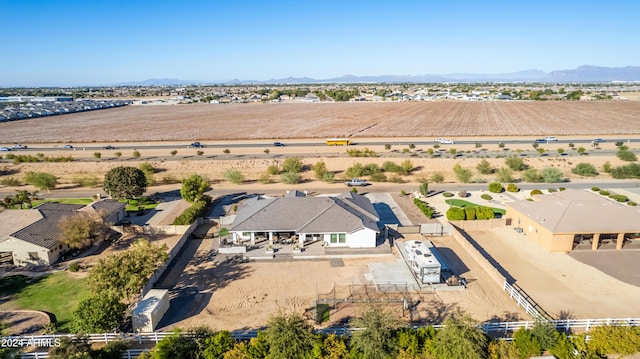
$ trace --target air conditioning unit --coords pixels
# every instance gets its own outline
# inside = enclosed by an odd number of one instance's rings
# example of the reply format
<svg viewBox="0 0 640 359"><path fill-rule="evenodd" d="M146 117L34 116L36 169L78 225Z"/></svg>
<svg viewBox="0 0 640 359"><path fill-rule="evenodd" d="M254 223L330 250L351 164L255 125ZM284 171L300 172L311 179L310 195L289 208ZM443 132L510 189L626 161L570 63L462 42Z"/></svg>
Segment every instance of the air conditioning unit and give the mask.
<svg viewBox="0 0 640 359"><path fill-rule="evenodd" d="M522 227L518 227L514 229L517 231L515 232L519 233L523 233L523 229Z"/></svg>

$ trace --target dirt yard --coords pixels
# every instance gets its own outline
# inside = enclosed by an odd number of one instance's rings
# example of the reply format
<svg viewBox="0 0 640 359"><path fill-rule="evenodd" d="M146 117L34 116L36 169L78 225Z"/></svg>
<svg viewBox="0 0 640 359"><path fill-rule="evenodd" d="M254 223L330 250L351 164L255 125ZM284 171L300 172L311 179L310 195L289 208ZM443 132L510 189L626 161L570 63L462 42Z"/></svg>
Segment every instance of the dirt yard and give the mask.
<svg viewBox="0 0 640 359"><path fill-rule="evenodd" d="M640 107L639 101L550 101L466 102L442 101L438 102L343 103L273 103L212 105L208 104L164 106L136 106L25 120L0 123L0 143L87 142L174 141L249 139L272 139L350 137L419 137L470 136L577 135L640 134L640 124L637 120Z"/></svg>

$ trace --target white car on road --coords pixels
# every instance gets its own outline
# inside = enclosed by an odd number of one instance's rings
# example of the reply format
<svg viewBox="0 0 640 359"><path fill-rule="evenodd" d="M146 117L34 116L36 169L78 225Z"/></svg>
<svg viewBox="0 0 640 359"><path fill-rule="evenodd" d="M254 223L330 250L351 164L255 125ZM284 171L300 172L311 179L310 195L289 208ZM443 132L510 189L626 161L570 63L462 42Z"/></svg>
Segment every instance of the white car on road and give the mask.
<svg viewBox="0 0 640 359"><path fill-rule="evenodd" d="M441 144L454 144L454 140L439 138L434 141Z"/></svg>

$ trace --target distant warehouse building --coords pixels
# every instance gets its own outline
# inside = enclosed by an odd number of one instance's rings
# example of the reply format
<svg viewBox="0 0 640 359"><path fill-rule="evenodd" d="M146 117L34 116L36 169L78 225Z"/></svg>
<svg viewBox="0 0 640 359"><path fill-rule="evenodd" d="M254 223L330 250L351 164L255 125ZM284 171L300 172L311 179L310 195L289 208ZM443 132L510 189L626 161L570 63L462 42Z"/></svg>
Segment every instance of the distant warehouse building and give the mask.
<svg viewBox="0 0 640 359"><path fill-rule="evenodd" d="M640 208L619 203L595 193L583 190L566 190L550 194L533 196L534 201L525 200L508 203L505 217L511 220L512 225L518 232L522 233L550 252L569 252L575 249L611 249L640 248Z"/></svg>

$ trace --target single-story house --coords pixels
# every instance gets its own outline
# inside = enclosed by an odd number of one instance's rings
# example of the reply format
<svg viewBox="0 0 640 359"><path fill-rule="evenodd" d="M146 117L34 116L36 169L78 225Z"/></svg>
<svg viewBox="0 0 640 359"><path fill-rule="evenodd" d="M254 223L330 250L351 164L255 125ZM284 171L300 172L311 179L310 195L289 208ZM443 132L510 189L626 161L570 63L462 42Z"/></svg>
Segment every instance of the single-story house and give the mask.
<svg viewBox="0 0 640 359"><path fill-rule="evenodd" d="M511 219L511 223L517 231L524 234L550 252L569 252L578 247L582 248L589 247L593 250L600 248L614 248L619 250L637 240L640 236L640 208L621 203L586 190L576 190L568 189L563 191L533 196L533 201L524 200L506 203L506 218Z"/></svg>
<svg viewBox="0 0 640 359"><path fill-rule="evenodd" d="M106 199L86 205L63 204L46 202L30 210L6 210L0 213L0 262L5 263L12 263L18 266L35 266L50 265L56 262L64 252L68 251L70 248L62 242L63 234L59 227L60 222L66 218L83 213L96 213L109 222L116 223L124 218L126 204L113 200Z"/></svg>
<svg viewBox="0 0 640 359"><path fill-rule="evenodd" d="M378 225L379 217L372 203L364 196L351 192L347 192L336 196L320 197L312 197L298 191L287 192L286 197L270 198L259 196L251 198L242 204L230 229L234 243L268 241L271 245L276 241L283 241L287 243L297 244L301 247L312 242L321 241L328 247L371 248L376 247L376 240L380 231Z"/></svg>

